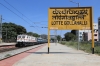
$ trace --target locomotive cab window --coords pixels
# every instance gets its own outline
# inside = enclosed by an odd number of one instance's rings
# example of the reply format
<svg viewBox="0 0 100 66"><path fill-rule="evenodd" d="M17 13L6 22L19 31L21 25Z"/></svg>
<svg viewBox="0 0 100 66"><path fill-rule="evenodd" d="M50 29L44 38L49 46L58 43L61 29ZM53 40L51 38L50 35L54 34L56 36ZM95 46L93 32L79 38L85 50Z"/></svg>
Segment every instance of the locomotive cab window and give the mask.
<svg viewBox="0 0 100 66"><path fill-rule="evenodd" d="M21 38L21 36L16 37L19 38Z"/></svg>
<svg viewBox="0 0 100 66"><path fill-rule="evenodd" d="M22 36L22 38L25 38L25 36Z"/></svg>

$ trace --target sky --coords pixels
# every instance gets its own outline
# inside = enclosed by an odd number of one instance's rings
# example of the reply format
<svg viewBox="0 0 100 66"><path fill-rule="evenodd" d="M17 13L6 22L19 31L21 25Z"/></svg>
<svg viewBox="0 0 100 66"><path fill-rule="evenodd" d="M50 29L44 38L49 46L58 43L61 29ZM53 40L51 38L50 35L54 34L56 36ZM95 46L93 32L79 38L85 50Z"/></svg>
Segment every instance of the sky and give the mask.
<svg viewBox="0 0 100 66"><path fill-rule="evenodd" d="M48 29L46 28L40 28L43 27L48 27L48 9L51 7L77 7L78 5L74 3L70 2L70 0L0 0L0 16L1 14L3 19L2 22L10 22L14 23L18 25L24 26L26 28L27 32L31 32L29 31L36 33L40 35L43 34L48 34ZM84 7L91 6L93 7L93 18L94 22L98 22L98 17L100 17L100 9L99 5L100 7L99 3L100 5L100 0L72 0L72 1L80 3L80 7ZM63 38L63 36L66 32L70 32L70 30L57 30L57 35L61 35ZM50 33L52 35L56 34L55 33L54 30L51 30ZM12 7L10 6L11 4L12 6ZM31 27L34 26L36 27ZM18 10L15 10L16 9Z"/></svg>

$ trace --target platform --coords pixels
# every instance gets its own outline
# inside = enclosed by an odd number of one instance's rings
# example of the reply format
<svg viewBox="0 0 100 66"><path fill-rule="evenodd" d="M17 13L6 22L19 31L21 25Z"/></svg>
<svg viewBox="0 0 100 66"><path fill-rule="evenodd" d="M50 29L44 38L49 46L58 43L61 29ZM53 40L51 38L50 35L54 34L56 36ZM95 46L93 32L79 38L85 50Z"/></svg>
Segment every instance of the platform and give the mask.
<svg viewBox="0 0 100 66"><path fill-rule="evenodd" d="M10 59L4 61L4 63L8 63L8 65L6 66L100 66L100 56L95 55L90 53L91 54L87 53L86 53L80 50L73 49L64 45L52 43L50 45L50 51L49 55L47 51L48 47L48 44L46 44L41 47L31 50L19 55L19 56L14 57ZM11 59L11 63L10 61Z"/></svg>
<svg viewBox="0 0 100 66"><path fill-rule="evenodd" d="M97 57L93 57L93 55L88 53L82 52L84 51L79 51L68 47L60 44L51 43L50 46L50 54L47 53L47 45L41 49L35 52L26 52L30 54L30 55L19 61L14 64L13 66L96 66L94 65L99 66L100 64L99 60L100 62L100 57L96 58Z"/></svg>

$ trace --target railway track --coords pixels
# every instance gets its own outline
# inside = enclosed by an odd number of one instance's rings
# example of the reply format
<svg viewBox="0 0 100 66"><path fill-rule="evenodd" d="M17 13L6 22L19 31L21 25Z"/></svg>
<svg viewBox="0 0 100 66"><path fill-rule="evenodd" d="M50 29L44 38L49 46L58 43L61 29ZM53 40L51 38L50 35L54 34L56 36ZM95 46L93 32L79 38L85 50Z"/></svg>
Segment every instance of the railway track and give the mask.
<svg viewBox="0 0 100 66"><path fill-rule="evenodd" d="M0 61L8 58L22 53L30 50L33 49L40 47L46 44L41 44L39 45L30 46L26 47L18 48L11 49L8 51L9 50L2 52L0 52ZM13 46L13 45L12 44L12 46ZM8 55L8 56L7 57L7 55Z"/></svg>
<svg viewBox="0 0 100 66"><path fill-rule="evenodd" d="M15 47L15 45L0 45L0 53L3 52L4 52L17 49L19 48Z"/></svg>

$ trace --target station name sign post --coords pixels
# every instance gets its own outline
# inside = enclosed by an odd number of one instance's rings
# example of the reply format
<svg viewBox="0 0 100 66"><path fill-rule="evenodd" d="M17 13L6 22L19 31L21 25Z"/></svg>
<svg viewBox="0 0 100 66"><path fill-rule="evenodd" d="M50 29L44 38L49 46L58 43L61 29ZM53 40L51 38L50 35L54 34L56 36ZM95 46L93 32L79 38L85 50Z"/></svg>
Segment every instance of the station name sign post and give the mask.
<svg viewBox="0 0 100 66"><path fill-rule="evenodd" d="M50 40L50 30L92 30L92 54L94 54L94 34L93 30L94 31L93 26L93 22L92 18L93 20L92 11L92 7L51 7L53 8L49 8L48 17L48 52L49 54Z"/></svg>

